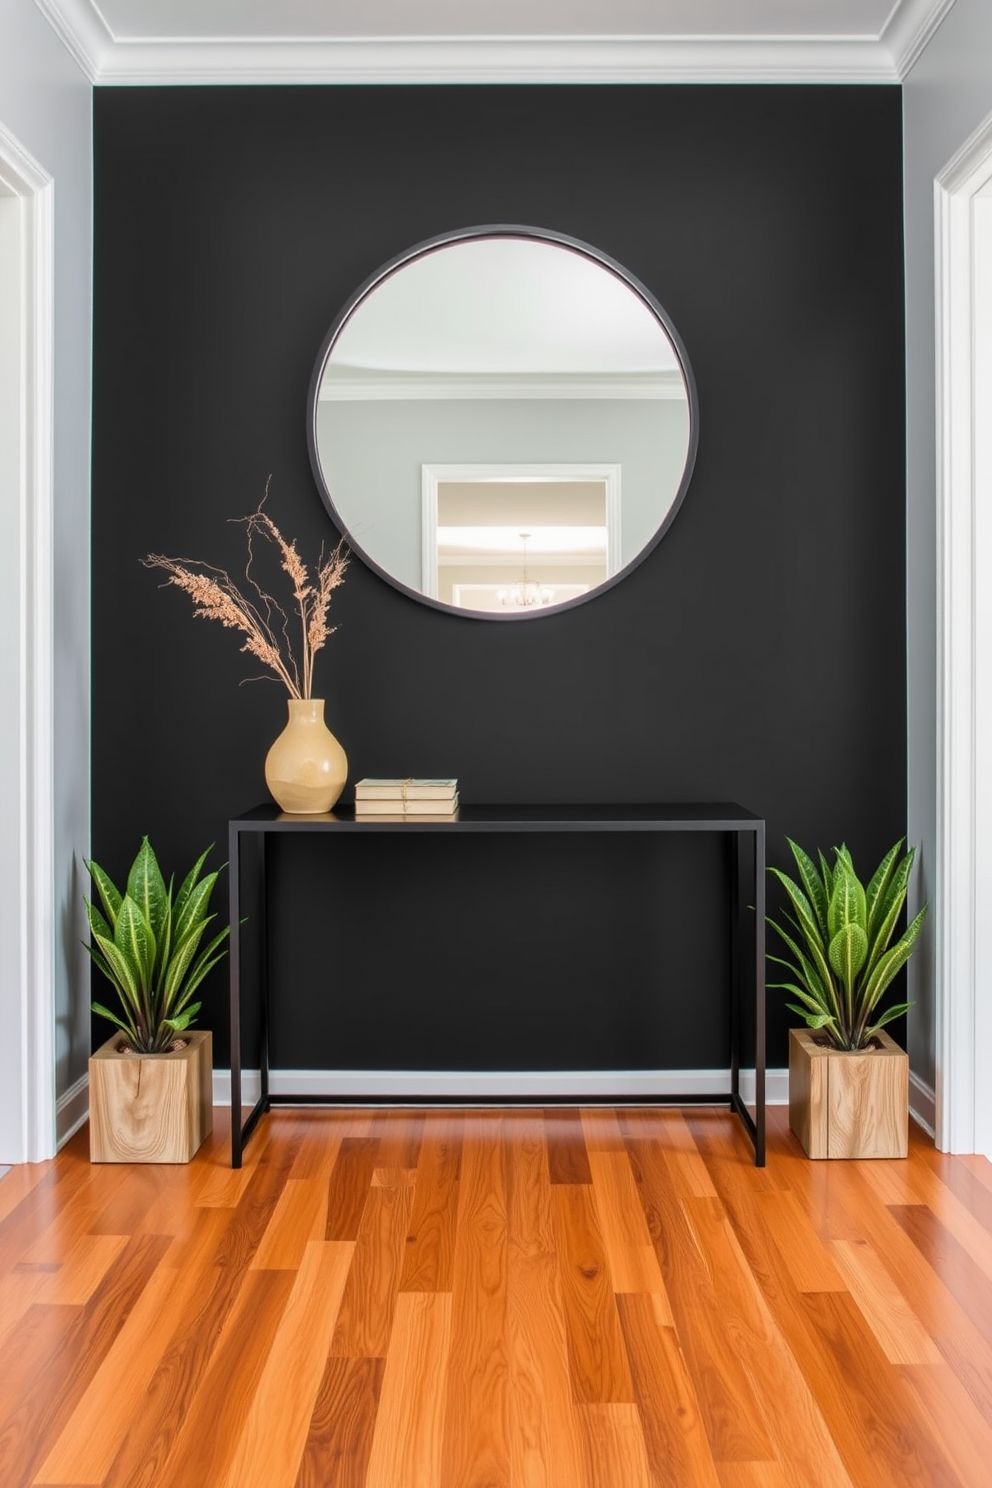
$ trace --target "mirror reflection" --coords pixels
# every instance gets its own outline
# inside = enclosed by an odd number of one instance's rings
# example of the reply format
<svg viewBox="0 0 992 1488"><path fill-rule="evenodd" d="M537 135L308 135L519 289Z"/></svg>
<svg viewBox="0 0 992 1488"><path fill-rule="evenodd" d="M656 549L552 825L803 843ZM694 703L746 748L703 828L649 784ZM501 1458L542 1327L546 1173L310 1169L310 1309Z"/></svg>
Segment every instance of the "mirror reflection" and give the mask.
<svg viewBox="0 0 992 1488"><path fill-rule="evenodd" d="M343 311L325 341L312 380L309 434L314 473L332 516L356 552L393 583L433 605L480 616L526 618L580 602L613 582L652 547L671 520L688 482L696 442L694 395L688 364L676 334L652 296L618 266L585 245L524 229L482 229L418 246L371 278Z"/></svg>

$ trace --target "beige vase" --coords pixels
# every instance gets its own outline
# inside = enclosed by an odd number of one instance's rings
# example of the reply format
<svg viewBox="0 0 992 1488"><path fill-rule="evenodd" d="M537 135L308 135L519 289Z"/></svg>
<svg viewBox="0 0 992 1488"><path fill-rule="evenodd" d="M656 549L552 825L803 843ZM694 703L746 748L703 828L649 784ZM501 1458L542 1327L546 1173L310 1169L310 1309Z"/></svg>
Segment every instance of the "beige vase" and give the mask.
<svg viewBox="0 0 992 1488"><path fill-rule="evenodd" d="M348 775L348 762L344 749L324 723L324 699L289 699L288 704L288 722L269 750L265 763L265 780L270 793L284 812L294 814L320 814L330 811L339 798Z"/></svg>

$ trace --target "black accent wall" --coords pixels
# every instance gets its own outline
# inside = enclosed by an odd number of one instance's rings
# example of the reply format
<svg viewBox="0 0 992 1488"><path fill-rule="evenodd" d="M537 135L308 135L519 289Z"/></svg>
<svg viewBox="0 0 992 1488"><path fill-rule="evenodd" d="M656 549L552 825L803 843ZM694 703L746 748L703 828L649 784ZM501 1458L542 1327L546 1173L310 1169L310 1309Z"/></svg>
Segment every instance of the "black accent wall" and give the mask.
<svg viewBox="0 0 992 1488"><path fill-rule="evenodd" d="M663 303L685 343L699 388L700 442L693 482L669 534L625 581L573 611L508 625L442 615L401 595L354 561L331 609L339 628L317 660L317 688L358 776L456 774L466 802L737 801L768 818L770 861L786 867L785 834L825 851L844 839L866 872L905 829L904 366L900 93L897 87L401 87L95 89L95 343L93 497L93 854L122 878L144 832L178 877L209 842L224 861L228 818L265 799L263 756L285 719L285 694L240 653L236 633L194 618L189 600L140 563L148 551L206 559L243 576L243 529L231 520L254 509L271 474L270 514L306 558L336 540L307 463L304 404L313 361L331 319L360 281L403 248L447 230L496 220L546 227L593 244L631 270ZM467 1068L693 1067L724 1064L725 851L718 841L511 843L484 838L417 851L418 839L362 841L350 854L297 841L273 855L271 958L280 1021L273 1062L286 1067ZM214 1029L216 1063L227 1063L226 968L207 982L202 1023ZM770 995L768 1059L784 1064L789 1013Z"/></svg>

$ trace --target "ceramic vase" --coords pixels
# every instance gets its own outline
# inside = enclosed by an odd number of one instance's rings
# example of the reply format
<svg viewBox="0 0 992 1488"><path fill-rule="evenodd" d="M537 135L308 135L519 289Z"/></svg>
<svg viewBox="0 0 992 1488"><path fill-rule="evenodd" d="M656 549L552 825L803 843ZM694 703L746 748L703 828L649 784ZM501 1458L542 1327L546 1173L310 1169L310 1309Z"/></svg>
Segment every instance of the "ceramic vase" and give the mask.
<svg viewBox="0 0 992 1488"><path fill-rule="evenodd" d="M322 814L330 811L338 800L347 778L348 764L344 749L324 723L324 699L288 699L288 723L269 749L265 763L265 780L270 793L284 812L292 814Z"/></svg>

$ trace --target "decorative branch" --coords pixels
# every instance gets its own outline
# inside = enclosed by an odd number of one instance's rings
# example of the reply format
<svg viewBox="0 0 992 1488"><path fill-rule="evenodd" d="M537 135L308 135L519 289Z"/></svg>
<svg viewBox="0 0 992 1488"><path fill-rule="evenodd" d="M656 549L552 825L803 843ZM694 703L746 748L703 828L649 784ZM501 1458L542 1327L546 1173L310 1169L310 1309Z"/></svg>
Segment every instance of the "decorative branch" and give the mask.
<svg viewBox="0 0 992 1488"><path fill-rule="evenodd" d="M248 554L244 573L258 600L248 600L226 571L197 560L172 558L152 552L142 560L144 566L160 568L169 575L165 584L178 586L194 603L194 618L216 619L226 628L238 629L245 637L241 650L259 659L283 683L292 699L311 699L315 655L338 627L328 625L328 613L333 593L343 582L350 555L342 538L326 558L322 549L313 581L293 541L287 541L264 509L271 477L257 510L246 517L233 519L245 523ZM292 582L301 635L299 656L294 652L288 616L280 604L255 579L253 569L257 536L268 542L278 551L280 566Z"/></svg>

